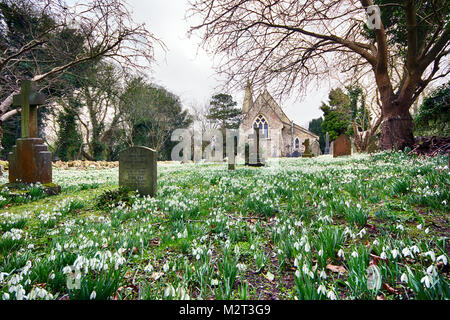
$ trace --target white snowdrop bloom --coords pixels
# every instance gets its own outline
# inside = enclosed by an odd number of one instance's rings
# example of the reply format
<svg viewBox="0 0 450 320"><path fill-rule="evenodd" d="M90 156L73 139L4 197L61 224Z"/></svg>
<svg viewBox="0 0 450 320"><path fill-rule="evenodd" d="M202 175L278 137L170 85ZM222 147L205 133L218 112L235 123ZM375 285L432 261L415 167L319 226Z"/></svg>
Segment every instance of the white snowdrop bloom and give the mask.
<svg viewBox="0 0 450 320"><path fill-rule="evenodd" d="M405 283L408 283L408 278L406 274L407 273L403 273L400 280Z"/></svg>
<svg viewBox="0 0 450 320"><path fill-rule="evenodd" d="M359 237L362 238L363 238L363 237L367 232L365 228L363 228L358 234Z"/></svg>
<svg viewBox="0 0 450 320"><path fill-rule="evenodd" d="M94 300L96 297L96 291L92 291L91 295L90 296L90 300Z"/></svg>
<svg viewBox="0 0 450 320"><path fill-rule="evenodd" d="M383 251L380 256L380 258L385 260L386 258L387 260L387 254Z"/></svg>
<svg viewBox="0 0 450 320"><path fill-rule="evenodd" d="M340 249L337 254L339 258L345 257L344 256L344 251L341 249Z"/></svg>
<svg viewBox="0 0 450 320"><path fill-rule="evenodd" d="M419 224L417 227L418 230L421 230L422 228L422 224Z"/></svg>
<svg viewBox="0 0 450 320"><path fill-rule="evenodd" d="M153 270L153 266L149 263L150 264L146 264L148 265L144 267L144 271L148 273L151 273Z"/></svg>
<svg viewBox="0 0 450 320"><path fill-rule="evenodd" d="M437 274L436 269L434 265L430 265L427 269L426 271L428 275L433 276L437 276Z"/></svg>
<svg viewBox="0 0 450 320"><path fill-rule="evenodd" d="M399 224L396 226L396 229L403 231L404 231L404 226Z"/></svg>
<svg viewBox="0 0 450 320"><path fill-rule="evenodd" d="M415 257L413 255L409 248L404 248L402 251L403 256L405 256L405 257L409 256L413 258Z"/></svg>
<svg viewBox="0 0 450 320"><path fill-rule="evenodd" d="M397 249L395 249L391 251L391 253L394 259L396 259L398 255L399 257L400 253Z"/></svg>
<svg viewBox="0 0 450 320"><path fill-rule="evenodd" d="M445 200L441 202L443 203L442 204L445 206L447 205L447 201Z"/></svg>
<svg viewBox="0 0 450 320"><path fill-rule="evenodd" d="M219 282L217 279L212 279L211 282L211 286L218 286Z"/></svg>
<svg viewBox="0 0 450 320"><path fill-rule="evenodd" d="M5 292L2 297L2 300L9 300L10 298L10 297L9 293L7 293Z"/></svg>
<svg viewBox="0 0 450 320"><path fill-rule="evenodd" d="M380 245L379 244L379 242L377 238L374 242L373 240L373 245L376 246Z"/></svg>
<svg viewBox="0 0 450 320"><path fill-rule="evenodd" d="M319 250L318 254L321 258L323 255L323 250L321 250L323 249Z"/></svg>
<svg viewBox="0 0 450 320"><path fill-rule="evenodd" d="M52 281L55 277L55 274L56 273L52 272L49 277Z"/></svg>
<svg viewBox="0 0 450 320"><path fill-rule="evenodd" d="M295 275L297 278L300 278L301 275L299 270L296 270Z"/></svg>
<svg viewBox="0 0 450 320"><path fill-rule="evenodd" d="M250 250L254 251L255 250L255 246L253 243L250 248Z"/></svg>
<svg viewBox="0 0 450 320"><path fill-rule="evenodd" d="M322 284L321 284L318 289L317 292L319 294L325 295L327 294L326 287Z"/></svg>
<svg viewBox="0 0 450 320"><path fill-rule="evenodd" d="M361 209L362 207L360 203L358 203L357 206L358 209Z"/></svg>
<svg viewBox="0 0 450 320"><path fill-rule="evenodd" d="M443 264L446 265L448 264L448 260L446 256L444 255L442 255L438 257L436 261L438 262L442 261Z"/></svg>
<svg viewBox="0 0 450 320"><path fill-rule="evenodd" d="M175 290L173 286L171 285L167 285L167 288L165 289L164 296L167 297L171 296L174 297L175 295Z"/></svg>
<svg viewBox="0 0 450 320"><path fill-rule="evenodd" d="M301 249L300 248L300 243L299 242L295 242L294 244L294 248L297 250Z"/></svg>
<svg viewBox="0 0 450 320"><path fill-rule="evenodd" d="M420 249L415 245L411 247L411 251L415 254L420 253Z"/></svg>
<svg viewBox="0 0 450 320"><path fill-rule="evenodd" d="M245 264L241 263L240 263L236 265L237 269L242 272L246 271L247 268Z"/></svg>
<svg viewBox="0 0 450 320"><path fill-rule="evenodd" d="M328 299L333 300L337 300L336 293L335 295L334 291L330 291L332 290L328 291L327 296Z"/></svg>
<svg viewBox="0 0 450 320"><path fill-rule="evenodd" d="M430 230L429 229L428 227L426 230L425 228L425 233L428 234Z"/></svg>
<svg viewBox="0 0 450 320"><path fill-rule="evenodd" d="M309 243L306 243L305 246L305 252L309 253L308 252L310 251L310 247Z"/></svg>
<svg viewBox="0 0 450 320"><path fill-rule="evenodd" d="M352 257L357 258L358 257L358 253L355 251L353 251L351 255Z"/></svg>
<svg viewBox="0 0 450 320"><path fill-rule="evenodd" d="M327 275L325 271L326 270L322 270L320 274L320 278L325 279L327 279Z"/></svg>
<svg viewBox="0 0 450 320"><path fill-rule="evenodd" d="M4 278L8 277L9 275L9 274L4 272L0 272L0 282L2 282Z"/></svg>
<svg viewBox="0 0 450 320"><path fill-rule="evenodd" d="M421 283L425 285L427 287L425 288L429 288L431 287L431 283L432 279L429 275L424 276L421 280Z"/></svg>
<svg viewBox="0 0 450 320"><path fill-rule="evenodd" d="M169 268L169 264L166 262L163 266L163 270L166 274L168 272Z"/></svg>
<svg viewBox="0 0 450 320"><path fill-rule="evenodd" d="M427 252L423 255L428 256L429 256L434 263L436 261L436 257L434 252L433 251L429 251Z"/></svg>
<svg viewBox="0 0 450 320"><path fill-rule="evenodd" d="M30 244L26 247L29 249L34 249L34 244Z"/></svg>

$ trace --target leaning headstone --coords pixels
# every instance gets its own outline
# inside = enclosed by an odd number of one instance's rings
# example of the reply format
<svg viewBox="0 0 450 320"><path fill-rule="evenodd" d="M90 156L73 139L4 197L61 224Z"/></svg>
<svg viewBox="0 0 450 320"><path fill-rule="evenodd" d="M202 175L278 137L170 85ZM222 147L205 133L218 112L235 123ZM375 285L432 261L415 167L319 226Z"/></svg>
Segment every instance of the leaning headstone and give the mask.
<svg viewBox="0 0 450 320"><path fill-rule="evenodd" d="M148 195L153 197L156 196L157 190L157 155L156 151L146 147L132 147L122 151L119 155L119 186L132 190L137 190L141 195L146 196Z"/></svg>
<svg viewBox="0 0 450 320"><path fill-rule="evenodd" d="M327 155L331 154L330 153L330 143L329 134L327 131L326 136L326 143L325 150L324 154Z"/></svg>
<svg viewBox="0 0 450 320"><path fill-rule="evenodd" d="M303 144L305 147L305 151L302 156L304 158L311 158L313 157L313 153L312 155L310 148L310 143L309 139L306 139L304 143Z"/></svg>
<svg viewBox="0 0 450 320"><path fill-rule="evenodd" d="M345 134L341 134L334 142L333 153L334 158L338 157L343 156L348 156L352 154L352 150L351 141Z"/></svg>
<svg viewBox="0 0 450 320"><path fill-rule="evenodd" d="M62 189L58 186L52 184L52 153L47 150L47 147L42 139L38 137L37 109L39 105L45 104L45 97L41 94L33 90L31 81L23 81L21 88L21 92L13 97L13 105L21 108L21 124L22 136L16 143L8 157L9 163L9 180L10 184L26 183L29 184L41 183L44 187L45 191L50 194L58 194Z"/></svg>

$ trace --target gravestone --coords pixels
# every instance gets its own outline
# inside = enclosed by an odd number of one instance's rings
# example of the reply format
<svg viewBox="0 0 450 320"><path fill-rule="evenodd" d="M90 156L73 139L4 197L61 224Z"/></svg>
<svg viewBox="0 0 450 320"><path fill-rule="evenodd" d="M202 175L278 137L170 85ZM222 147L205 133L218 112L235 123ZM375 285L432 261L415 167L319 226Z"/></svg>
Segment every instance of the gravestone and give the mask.
<svg viewBox="0 0 450 320"><path fill-rule="evenodd" d="M352 148L351 141L345 134L341 134L334 142L333 155L336 159L336 157L344 156L348 156L352 154Z"/></svg>
<svg viewBox="0 0 450 320"><path fill-rule="evenodd" d="M318 140L314 140L311 147L311 150L314 156L319 156L323 153L321 153L320 144Z"/></svg>
<svg viewBox="0 0 450 320"><path fill-rule="evenodd" d="M306 139L304 143L303 144L305 147L305 151L302 156L304 158L311 158L313 157L313 153L312 155L310 148L310 143L309 139Z"/></svg>
<svg viewBox="0 0 450 320"><path fill-rule="evenodd" d="M13 105L17 107L21 107L21 126L22 136L16 143L8 157L9 163L9 180L10 184L23 183L40 183L44 185L46 193L55 194L60 193L60 187L53 185L46 187L45 185L52 184L52 153L48 151L46 146L41 138L38 138L38 133L37 110L38 106L45 104L45 97L33 89L31 81L23 81L21 88L21 92L13 97Z"/></svg>
<svg viewBox="0 0 450 320"><path fill-rule="evenodd" d="M157 155L156 151L146 147L138 147L129 148L120 152L119 157L119 186L127 188L131 190L137 190L141 195L146 196L148 195L153 197L156 196L157 190Z"/></svg>
<svg viewBox="0 0 450 320"><path fill-rule="evenodd" d="M248 159L246 156L246 166L258 167L262 167L265 166L264 160L261 156L260 143L260 132L259 128L255 128L254 130L254 134L250 136L252 140L253 138L253 142L252 144L249 148Z"/></svg>
<svg viewBox="0 0 450 320"><path fill-rule="evenodd" d="M326 143L325 150L324 154L327 155L331 154L330 153L330 143L329 134L327 131L326 136Z"/></svg>

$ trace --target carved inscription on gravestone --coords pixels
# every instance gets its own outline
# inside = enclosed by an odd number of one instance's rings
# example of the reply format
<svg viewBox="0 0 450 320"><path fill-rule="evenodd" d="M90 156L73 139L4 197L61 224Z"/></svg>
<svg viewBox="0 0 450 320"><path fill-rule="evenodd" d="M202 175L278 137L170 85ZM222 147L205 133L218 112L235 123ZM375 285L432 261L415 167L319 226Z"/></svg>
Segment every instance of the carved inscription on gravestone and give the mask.
<svg viewBox="0 0 450 320"><path fill-rule="evenodd" d="M157 152L147 147L131 147L121 152L119 156L119 184L121 187L125 187L131 190L137 190L142 195L147 196L145 195L155 196L157 192Z"/></svg>

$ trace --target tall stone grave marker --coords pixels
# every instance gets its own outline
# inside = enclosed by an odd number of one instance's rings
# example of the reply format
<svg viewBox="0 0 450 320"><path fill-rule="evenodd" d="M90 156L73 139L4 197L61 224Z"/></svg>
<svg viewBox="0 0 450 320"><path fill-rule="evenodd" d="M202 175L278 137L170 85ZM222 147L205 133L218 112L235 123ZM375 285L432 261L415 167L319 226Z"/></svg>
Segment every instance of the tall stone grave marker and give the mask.
<svg viewBox="0 0 450 320"><path fill-rule="evenodd" d="M141 195L146 196L148 195L153 197L156 196L157 190L157 153L155 150L145 147L141 147L132 147L122 151L119 155L119 184L121 187L125 187L131 190L137 190Z"/></svg>
<svg viewBox="0 0 450 320"><path fill-rule="evenodd" d="M331 154L330 153L330 143L329 134L327 131L326 136L326 143L325 150L324 154L327 155Z"/></svg>
<svg viewBox="0 0 450 320"><path fill-rule="evenodd" d="M341 134L334 142L333 153L334 158L338 157L343 156L348 156L352 154L352 150L351 141L345 134Z"/></svg>
<svg viewBox="0 0 450 320"><path fill-rule="evenodd" d="M38 106L45 104L45 97L41 94L33 90L31 81L23 81L21 88L21 92L13 97L13 105L21 108L21 123L22 137L18 139L13 149L8 158L9 162L9 183L35 183L48 184L52 183L52 153L47 151L47 148L42 139L38 138L38 133L37 110ZM51 192L54 193L59 193L60 189L56 185Z"/></svg>
<svg viewBox="0 0 450 320"><path fill-rule="evenodd" d="M262 167L265 166L265 162L262 156L260 137L260 131L259 127L254 129L254 133L255 134L251 135L251 139L253 140L249 147L249 155L248 162L245 164L248 166L258 167Z"/></svg>

